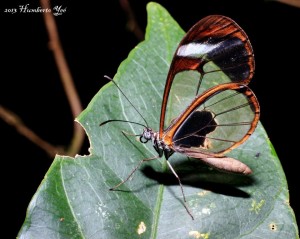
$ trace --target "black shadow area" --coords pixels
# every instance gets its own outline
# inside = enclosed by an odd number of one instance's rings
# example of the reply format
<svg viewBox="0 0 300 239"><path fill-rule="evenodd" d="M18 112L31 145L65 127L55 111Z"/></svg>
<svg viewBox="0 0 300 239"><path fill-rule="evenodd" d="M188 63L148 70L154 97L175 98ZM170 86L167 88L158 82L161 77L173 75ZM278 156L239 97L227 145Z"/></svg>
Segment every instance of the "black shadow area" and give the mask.
<svg viewBox="0 0 300 239"><path fill-rule="evenodd" d="M200 162L190 162L193 160L187 160L189 161L178 164L174 168L182 183L183 187L187 185L201 189L208 190L220 194L229 196L245 198L249 198L251 195L237 187L241 186L249 186L255 184L255 181L253 177L248 175L244 175L227 173L218 171L207 166ZM178 181L174 174L170 170L167 172L160 172L153 169L154 168L146 164L141 170L144 175L149 178L156 181L156 182L165 186L175 185L179 185ZM195 165L197 163L197 167L190 167ZM188 168L185 166L189 166Z"/></svg>

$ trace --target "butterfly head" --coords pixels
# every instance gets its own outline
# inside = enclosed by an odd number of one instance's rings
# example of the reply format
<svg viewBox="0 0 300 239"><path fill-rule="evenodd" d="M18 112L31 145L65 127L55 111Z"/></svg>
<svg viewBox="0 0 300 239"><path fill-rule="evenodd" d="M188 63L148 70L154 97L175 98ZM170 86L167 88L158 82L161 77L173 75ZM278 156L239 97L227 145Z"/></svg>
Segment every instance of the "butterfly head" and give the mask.
<svg viewBox="0 0 300 239"><path fill-rule="evenodd" d="M156 134L151 128L147 127L145 127L142 134L141 134L140 138L140 142L142 143L146 143L150 140L152 140L153 141L156 135Z"/></svg>

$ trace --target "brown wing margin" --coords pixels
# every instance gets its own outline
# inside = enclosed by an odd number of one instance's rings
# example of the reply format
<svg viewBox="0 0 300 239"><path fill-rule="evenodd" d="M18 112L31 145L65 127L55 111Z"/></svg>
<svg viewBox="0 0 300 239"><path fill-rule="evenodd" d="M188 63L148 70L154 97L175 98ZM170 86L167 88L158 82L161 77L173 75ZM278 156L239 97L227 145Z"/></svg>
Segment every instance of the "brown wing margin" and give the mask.
<svg viewBox="0 0 300 239"><path fill-rule="evenodd" d="M234 148L240 145L247 140L254 131L258 123L260 114L260 109L259 104L256 97L253 93L248 86L237 83L225 83L227 84L222 84L214 87L206 91L201 95L196 98L187 108L165 131L162 136L163 141L170 147L176 151L181 152L180 148L177 149L174 145L173 138L175 134L179 128L184 122L199 106L203 104L211 97L220 92L228 90L234 90L241 91L248 99L251 104L251 107L255 117L251 121L249 130L245 134L239 141L235 142L229 147L225 149L218 153L212 153L211 155L216 156L214 157L222 156ZM197 149L193 150L192 148L187 151L197 153L201 152Z"/></svg>
<svg viewBox="0 0 300 239"><path fill-rule="evenodd" d="M205 63L205 59L201 57L197 58L189 57L181 57L177 55L178 50L180 46L193 42L207 41L211 39L218 39L229 38L233 37L237 38L243 42L245 50L249 56L246 63L249 68L249 74L243 79L239 79L234 81L244 84L248 84L252 77L253 77L255 65L252 48L250 43L246 34L237 23L236 23L231 19L227 17L219 15L212 15L202 19L193 26L187 33L180 43L174 55L167 78L164 91L161 112L159 134L162 138L164 127L165 117L168 98L169 98L169 94L175 75L179 72L187 70L195 70L202 73L202 68Z"/></svg>

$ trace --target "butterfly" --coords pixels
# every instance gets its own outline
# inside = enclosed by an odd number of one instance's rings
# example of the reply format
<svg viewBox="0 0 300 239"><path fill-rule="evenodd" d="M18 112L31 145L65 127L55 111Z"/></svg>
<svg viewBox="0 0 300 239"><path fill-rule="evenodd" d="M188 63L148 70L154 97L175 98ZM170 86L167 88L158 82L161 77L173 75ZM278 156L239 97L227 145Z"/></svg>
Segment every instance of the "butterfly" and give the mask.
<svg viewBox="0 0 300 239"><path fill-rule="evenodd" d="M247 86L254 74L255 64L253 50L247 35L239 25L230 18L219 15L211 15L200 20L188 31L179 44L174 54L167 77L163 94L159 127L158 133L149 127L146 121L136 108L132 105L144 120L146 125L134 122L122 120L107 120L99 125L114 121L120 121L138 124L144 126L143 132L139 135L141 144L150 141L159 156L141 160L127 178L110 190L114 190L127 181L140 166L144 162L165 156L167 164L178 180L182 191L184 202L186 201L181 180L168 160L173 153L179 153L189 157L198 159L216 169L228 172L244 174L249 174L253 171L245 164L238 160L227 156L225 154L245 142L254 131L259 121L260 109L258 101L251 89ZM130 102L115 82L114 82L125 97ZM187 207L188 214L193 218Z"/></svg>

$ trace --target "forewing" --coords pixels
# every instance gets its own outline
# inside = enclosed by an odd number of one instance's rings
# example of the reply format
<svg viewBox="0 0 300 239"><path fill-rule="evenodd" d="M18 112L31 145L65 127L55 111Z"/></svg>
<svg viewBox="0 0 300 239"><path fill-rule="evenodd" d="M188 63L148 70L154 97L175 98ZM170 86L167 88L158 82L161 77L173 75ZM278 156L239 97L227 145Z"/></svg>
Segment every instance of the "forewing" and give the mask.
<svg viewBox="0 0 300 239"><path fill-rule="evenodd" d="M224 83L233 82L237 83L248 84L253 75L255 66L252 48L247 36L245 32L231 19L223 16L213 15L205 18L196 23L187 33L180 43L174 55L170 68L166 83L162 104L160 124L160 135L162 135L163 130L185 109L196 96L201 94L209 88Z"/></svg>

